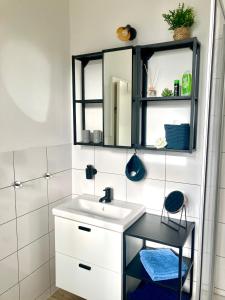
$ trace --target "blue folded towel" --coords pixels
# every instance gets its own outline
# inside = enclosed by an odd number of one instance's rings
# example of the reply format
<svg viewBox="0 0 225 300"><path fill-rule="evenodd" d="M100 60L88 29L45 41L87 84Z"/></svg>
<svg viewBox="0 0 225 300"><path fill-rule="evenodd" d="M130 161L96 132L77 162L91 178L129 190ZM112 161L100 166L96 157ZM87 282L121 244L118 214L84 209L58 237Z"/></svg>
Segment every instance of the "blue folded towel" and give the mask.
<svg viewBox="0 0 225 300"><path fill-rule="evenodd" d="M179 259L178 257L172 250L168 249L158 249L154 250L141 250L140 253L140 259L145 269L153 281L158 281L174 279L178 278L178 269ZM182 276L184 276L187 270L187 265L183 261L182 268Z"/></svg>

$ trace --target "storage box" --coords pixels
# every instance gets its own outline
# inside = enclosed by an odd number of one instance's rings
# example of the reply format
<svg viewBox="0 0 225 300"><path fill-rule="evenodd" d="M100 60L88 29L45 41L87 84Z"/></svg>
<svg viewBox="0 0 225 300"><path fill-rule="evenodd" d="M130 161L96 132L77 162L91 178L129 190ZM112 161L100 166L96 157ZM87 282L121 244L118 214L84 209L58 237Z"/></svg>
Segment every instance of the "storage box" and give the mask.
<svg viewBox="0 0 225 300"><path fill-rule="evenodd" d="M182 150L187 150L189 149L190 131L190 125L188 124L172 125L174 124L165 124L164 126L165 130L165 134L167 143L167 147L165 147L169 149Z"/></svg>

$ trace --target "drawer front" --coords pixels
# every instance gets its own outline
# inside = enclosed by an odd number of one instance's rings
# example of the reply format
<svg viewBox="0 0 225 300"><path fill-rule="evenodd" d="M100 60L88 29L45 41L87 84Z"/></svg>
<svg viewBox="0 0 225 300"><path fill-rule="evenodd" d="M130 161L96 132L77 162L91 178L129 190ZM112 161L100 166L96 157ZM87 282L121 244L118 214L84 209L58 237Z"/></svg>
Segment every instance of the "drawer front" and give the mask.
<svg viewBox="0 0 225 300"><path fill-rule="evenodd" d="M56 286L63 289L68 291L81 297L88 300L122 300L122 275L114 272L109 271L104 269L73 258L64 255L56 252Z"/></svg>
<svg viewBox="0 0 225 300"><path fill-rule="evenodd" d="M122 273L122 234L97 227L77 222L62 218L55 217L55 245L56 251L69 256L89 262L101 267L111 270L115 272Z"/></svg>

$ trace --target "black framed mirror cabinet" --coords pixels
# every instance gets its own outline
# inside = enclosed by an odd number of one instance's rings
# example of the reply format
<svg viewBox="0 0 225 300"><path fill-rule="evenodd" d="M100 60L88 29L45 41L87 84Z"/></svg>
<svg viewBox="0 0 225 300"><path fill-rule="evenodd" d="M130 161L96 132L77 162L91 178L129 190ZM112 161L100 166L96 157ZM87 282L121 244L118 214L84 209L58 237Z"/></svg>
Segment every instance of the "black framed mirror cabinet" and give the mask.
<svg viewBox="0 0 225 300"><path fill-rule="evenodd" d="M199 77L200 49L200 44L196 37L187 40L126 47L103 50L99 52L72 56L73 115L74 139L74 145L80 145L107 147L145 149L158 151L191 152L196 149Z"/></svg>

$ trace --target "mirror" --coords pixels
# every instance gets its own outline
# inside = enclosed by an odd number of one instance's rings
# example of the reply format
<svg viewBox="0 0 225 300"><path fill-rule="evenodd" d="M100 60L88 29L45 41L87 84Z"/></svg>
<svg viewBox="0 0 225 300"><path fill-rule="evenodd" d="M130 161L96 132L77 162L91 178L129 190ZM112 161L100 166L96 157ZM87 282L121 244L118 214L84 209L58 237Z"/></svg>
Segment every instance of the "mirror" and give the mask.
<svg viewBox="0 0 225 300"><path fill-rule="evenodd" d="M132 106L132 50L130 47L129 49L109 51L110 52L104 52L104 144L114 146L124 146L128 147L131 146L131 128Z"/></svg>

